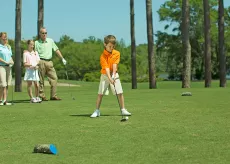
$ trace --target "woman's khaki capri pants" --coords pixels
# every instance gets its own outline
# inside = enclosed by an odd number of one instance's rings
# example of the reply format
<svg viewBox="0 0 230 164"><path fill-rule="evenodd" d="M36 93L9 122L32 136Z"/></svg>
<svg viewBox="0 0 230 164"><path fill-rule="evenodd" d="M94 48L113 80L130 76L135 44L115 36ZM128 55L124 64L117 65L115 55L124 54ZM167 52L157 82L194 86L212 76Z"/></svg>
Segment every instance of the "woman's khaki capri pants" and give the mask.
<svg viewBox="0 0 230 164"><path fill-rule="evenodd" d="M115 79L115 89L114 88L114 85L110 83L110 82L106 74L101 74L99 87L98 92L98 94L104 95L106 91L106 90L110 85L111 90L114 96L116 94L117 91L117 94L119 94L123 93L122 87L121 84L118 73L116 73ZM116 91L115 93L115 90L116 88Z"/></svg>
<svg viewBox="0 0 230 164"><path fill-rule="evenodd" d="M7 66L0 66L0 87L5 87L11 85L12 76L11 71L11 67Z"/></svg>

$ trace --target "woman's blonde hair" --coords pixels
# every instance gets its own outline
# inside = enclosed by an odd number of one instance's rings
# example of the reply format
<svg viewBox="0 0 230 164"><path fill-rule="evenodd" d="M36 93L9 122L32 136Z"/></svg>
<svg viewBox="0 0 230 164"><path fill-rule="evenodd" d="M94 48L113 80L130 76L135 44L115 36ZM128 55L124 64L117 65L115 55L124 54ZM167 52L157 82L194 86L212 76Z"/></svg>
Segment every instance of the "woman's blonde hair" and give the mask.
<svg viewBox="0 0 230 164"><path fill-rule="evenodd" d="M0 37L3 37L1 36L6 35L7 37L7 33L5 32L0 32ZM8 43L8 38L7 41L6 46L7 46L10 51L11 49L11 47Z"/></svg>
<svg viewBox="0 0 230 164"><path fill-rule="evenodd" d="M1 38L3 34L4 36L4 33L7 37L7 33L5 32L0 32L0 36Z"/></svg>

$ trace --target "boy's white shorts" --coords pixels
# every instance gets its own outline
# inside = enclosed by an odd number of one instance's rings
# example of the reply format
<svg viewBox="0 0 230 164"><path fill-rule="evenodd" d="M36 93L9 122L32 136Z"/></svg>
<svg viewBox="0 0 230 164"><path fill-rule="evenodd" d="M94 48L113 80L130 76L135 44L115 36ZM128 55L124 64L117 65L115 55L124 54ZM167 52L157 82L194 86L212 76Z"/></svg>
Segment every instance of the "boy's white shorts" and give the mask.
<svg viewBox="0 0 230 164"><path fill-rule="evenodd" d="M104 95L106 91L106 90L110 85L111 90L114 96L116 93L117 92L117 94L119 94L123 93L123 92L121 84L118 73L116 73L115 77L115 89L114 88L114 85L110 83L110 82L106 74L101 74L99 87L98 92L98 94ZM115 90L116 88L116 91L115 93Z"/></svg>

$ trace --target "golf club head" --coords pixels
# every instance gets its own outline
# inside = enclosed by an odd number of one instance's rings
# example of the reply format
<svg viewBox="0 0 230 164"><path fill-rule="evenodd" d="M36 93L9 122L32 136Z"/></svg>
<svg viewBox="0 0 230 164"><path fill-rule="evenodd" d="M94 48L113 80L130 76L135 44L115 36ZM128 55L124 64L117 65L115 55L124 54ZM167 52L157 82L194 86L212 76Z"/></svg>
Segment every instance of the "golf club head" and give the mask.
<svg viewBox="0 0 230 164"><path fill-rule="evenodd" d="M129 119L123 118L119 121L124 122L125 122Z"/></svg>
<svg viewBox="0 0 230 164"><path fill-rule="evenodd" d="M13 101L9 102L12 104L10 105L15 105Z"/></svg>

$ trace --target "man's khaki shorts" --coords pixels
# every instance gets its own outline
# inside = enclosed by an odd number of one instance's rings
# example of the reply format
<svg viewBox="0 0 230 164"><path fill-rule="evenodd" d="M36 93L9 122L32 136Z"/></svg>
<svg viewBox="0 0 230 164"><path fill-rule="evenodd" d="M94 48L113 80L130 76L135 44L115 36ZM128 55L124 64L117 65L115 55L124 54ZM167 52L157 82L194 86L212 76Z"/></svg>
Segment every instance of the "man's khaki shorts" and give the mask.
<svg viewBox="0 0 230 164"><path fill-rule="evenodd" d="M11 67L7 66L0 66L0 87L5 87L11 85L12 76L11 71Z"/></svg>
<svg viewBox="0 0 230 164"><path fill-rule="evenodd" d="M106 91L107 88L110 87L113 94L114 96L117 93L118 94L124 93L123 92L121 84L118 73L116 73L115 82L115 87L114 89L114 85L110 83L110 82L106 74L101 74L99 87L98 94L104 95ZM115 91L116 88L116 92Z"/></svg>

